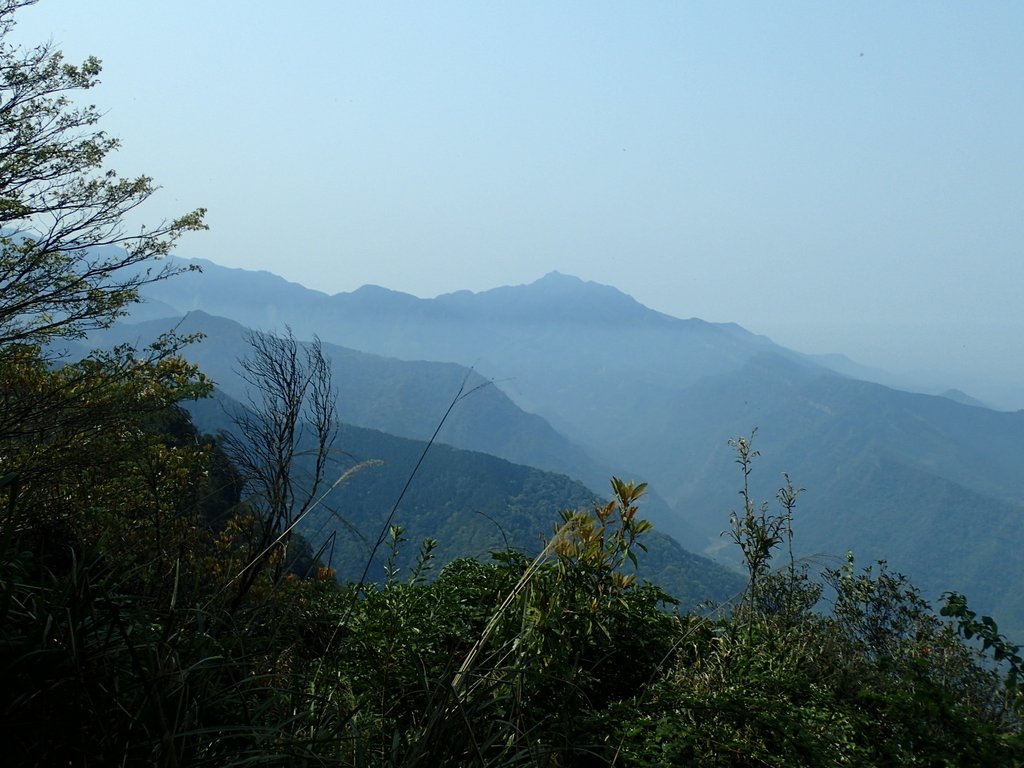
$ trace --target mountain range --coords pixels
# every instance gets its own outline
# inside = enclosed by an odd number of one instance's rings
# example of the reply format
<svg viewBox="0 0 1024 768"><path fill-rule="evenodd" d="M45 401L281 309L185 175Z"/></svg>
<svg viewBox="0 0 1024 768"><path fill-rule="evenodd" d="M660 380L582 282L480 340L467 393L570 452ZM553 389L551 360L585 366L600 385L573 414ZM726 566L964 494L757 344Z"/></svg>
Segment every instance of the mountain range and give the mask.
<svg viewBox="0 0 1024 768"><path fill-rule="evenodd" d="M617 289L553 272L532 284L423 299L373 286L331 296L262 272L228 269L203 261L203 271L150 286L141 313L190 315L186 323L217 328L217 315L249 328L281 331L288 325L300 338L321 337L336 357L338 386L360 379L377 392L379 403L365 401L346 416L355 423L422 439L464 381L470 389L490 381L464 402L479 410L441 440L582 479L594 490L611 473L650 481L657 500L647 515L689 549L735 561L735 553L722 550L720 533L739 501L736 492L741 482L727 440L757 430L755 446L760 452L751 480L758 495L771 499L785 472L804 489L795 514L796 552L826 563L852 549L863 564L881 558L913 577L931 598L947 588L964 591L1010 626L1024 628L1024 596L1015 587L1021 564L1018 544L1024 536L1024 494L1018 483L1024 413L990 411L960 392L938 397L907 392L857 378L859 367L839 356L811 357L789 350L738 326L672 317L649 309ZM403 384L391 386L382 372L385 358L412 366ZM225 347L209 353L205 364L215 379L227 381ZM425 414L415 429L413 413ZM503 423L499 413L517 414Z"/></svg>

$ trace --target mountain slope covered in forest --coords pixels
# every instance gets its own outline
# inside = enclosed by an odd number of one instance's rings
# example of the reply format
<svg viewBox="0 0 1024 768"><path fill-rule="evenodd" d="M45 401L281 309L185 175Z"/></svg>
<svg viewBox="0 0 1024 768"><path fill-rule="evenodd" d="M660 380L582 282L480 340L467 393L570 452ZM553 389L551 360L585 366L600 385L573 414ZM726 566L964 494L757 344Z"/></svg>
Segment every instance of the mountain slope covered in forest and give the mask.
<svg viewBox="0 0 1024 768"><path fill-rule="evenodd" d="M511 547L535 555L560 522L562 510L590 509L599 499L581 483L566 476L516 464L482 453L457 449L439 443L433 445L351 425L342 425L336 440L327 483L350 472L350 476L330 491L298 527L322 560L334 568L342 579L357 581L366 573L369 580L381 582L391 554L389 525L401 526L404 540L398 548L393 562L407 578L424 539L436 539L435 569L461 556L487 560L490 553ZM638 576L661 586L690 609L707 600L724 601L736 596L744 585L739 573L686 550L664 533L654 531L645 539L648 551L639 553ZM214 398L187 404L197 426L209 432L233 431L232 413L238 413L243 405L220 393ZM296 471L299 478L309 471L309 456L300 456Z"/></svg>
<svg viewBox="0 0 1024 768"><path fill-rule="evenodd" d="M195 308L219 312L258 328L280 328L289 323L296 332L399 358L473 364L482 375L494 379L521 408L538 415L605 466L634 468L671 507L671 514L652 515L660 527L696 549L718 550L729 511L736 507L737 476L727 440L758 428L759 459L753 477L762 496L770 499L786 471L803 488L797 514L798 546L803 553L829 559L862 548L864 557L883 557L920 580L928 595L969 585L982 610L1000 609L1010 624L1024 627L1024 598L1005 594L1007 558L996 542L1024 540L1024 492L1017 481L1024 449L1017 437L1024 426L1024 414L988 410L966 399L913 394L839 374L822 359L801 355L734 325L675 318L650 310L618 290L554 272L531 284L422 299L372 286L331 297L270 275L203 264L205 273L154 287L153 296L180 311ZM933 554L949 550L954 529L959 557L939 568ZM933 517L950 525L925 525ZM899 511L886 502L900 497Z"/></svg>

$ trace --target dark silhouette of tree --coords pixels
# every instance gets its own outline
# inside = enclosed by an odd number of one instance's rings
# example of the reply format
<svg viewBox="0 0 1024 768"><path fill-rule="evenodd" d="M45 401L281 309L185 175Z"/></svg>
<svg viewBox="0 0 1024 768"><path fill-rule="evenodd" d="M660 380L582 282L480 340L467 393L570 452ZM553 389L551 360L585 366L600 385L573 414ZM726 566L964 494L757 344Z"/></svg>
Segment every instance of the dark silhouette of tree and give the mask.
<svg viewBox="0 0 1024 768"><path fill-rule="evenodd" d="M287 547L293 527L318 500L337 430L336 397L332 384L330 367L318 339L301 346L289 330L284 337L254 332L248 337L252 355L240 361L241 373L249 388L247 408L232 415L235 430L221 435L223 448L243 477L250 513L248 539L251 554L245 571L239 578L238 600L244 596L265 566L270 565L276 580L287 565Z"/></svg>

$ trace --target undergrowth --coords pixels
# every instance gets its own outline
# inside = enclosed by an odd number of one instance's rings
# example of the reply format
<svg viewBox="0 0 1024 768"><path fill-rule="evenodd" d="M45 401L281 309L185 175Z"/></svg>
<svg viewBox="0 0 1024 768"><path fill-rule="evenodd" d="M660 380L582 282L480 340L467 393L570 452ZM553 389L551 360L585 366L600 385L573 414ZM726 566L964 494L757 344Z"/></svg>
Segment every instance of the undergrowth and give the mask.
<svg viewBox="0 0 1024 768"><path fill-rule="evenodd" d="M110 434L103 460L83 473L79 461L37 480L8 472L0 482L4 500L0 545L0 669L4 680L0 720L9 765L283 765L404 766L775 765L1013 765L1021 759L1019 655L989 617L978 618L960 595L949 595L940 619L906 578L878 563L863 569L852 560L815 578L790 555L776 568L774 556L791 539L797 492L786 479L776 512L752 499L750 437L735 443L743 476L742 505L729 533L745 558L749 586L736 600L702 615L675 613L670 595L637 579L631 567L650 525L636 516L644 486L613 479L611 499L591 510L566 512L537 556L499 550L487 561L460 559L437 568L429 541L407 574L391 561L384 584L341 584L322 565L290 570L287 548L263 558L240 599L236 575L252 565L248 520L254 512L215 443L198 436L181 412L136 418L124 444ZM210 509L209 493L228 486L223 509ZM391 526L391 553L408 544L398 526Z"/></svg>

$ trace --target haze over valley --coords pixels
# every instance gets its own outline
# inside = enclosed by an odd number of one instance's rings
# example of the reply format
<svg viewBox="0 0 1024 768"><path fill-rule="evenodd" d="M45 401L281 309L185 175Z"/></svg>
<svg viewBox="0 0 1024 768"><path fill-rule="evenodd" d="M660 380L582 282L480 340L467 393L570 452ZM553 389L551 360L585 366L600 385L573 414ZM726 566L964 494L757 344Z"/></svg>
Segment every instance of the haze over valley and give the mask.
<svg viewBox="0 0 1024 768"><path fill-rule="evenodd" d="M963 393L925 394L895 389L852 374L885 380L885 373L866 371L841 356L807 357L734 324L675 318L649 309L618 289L553 272L529 284L424 299L374 286L330 297L268 273L226 268L202 261L202 271L150 286L134 320L108 332L109 341L144 341L180 321L180 332L204 332L207 338L185 351L233 398L246 396L235 360L245 354L245 328L322 339L334 365L342 419L352 424L425 441L460 388L473 392L456 405L437 440L575 478L603 496L611 474L651 483L646 515L687 549L736 567L736 553L722 548L730 510L736 510L739 477L728 440L757 430L754 481L760 498L772 500L785 472L803 489L795 517L796 552L820 565L838 562L850 549L865 563L881 558L913 577L933 598L946 589L962 589L1007 621L1024 624L1024 602L1005 573L1022 565L1018 543L1024 536L1024 497L1017 484L1024 413L993 411Z"/></svg>

